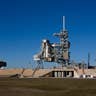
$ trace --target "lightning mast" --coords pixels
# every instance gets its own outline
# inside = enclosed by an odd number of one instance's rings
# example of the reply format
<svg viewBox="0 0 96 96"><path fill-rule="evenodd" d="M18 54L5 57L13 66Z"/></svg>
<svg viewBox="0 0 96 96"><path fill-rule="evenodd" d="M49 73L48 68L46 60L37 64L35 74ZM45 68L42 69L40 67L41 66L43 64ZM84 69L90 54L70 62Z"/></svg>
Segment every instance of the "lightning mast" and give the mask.
<svg viewBox="0 0 96 96"><path fill-rule="evenodd" d="M63 32L66 28L65 23L65 16L63 16Z"/></svg>

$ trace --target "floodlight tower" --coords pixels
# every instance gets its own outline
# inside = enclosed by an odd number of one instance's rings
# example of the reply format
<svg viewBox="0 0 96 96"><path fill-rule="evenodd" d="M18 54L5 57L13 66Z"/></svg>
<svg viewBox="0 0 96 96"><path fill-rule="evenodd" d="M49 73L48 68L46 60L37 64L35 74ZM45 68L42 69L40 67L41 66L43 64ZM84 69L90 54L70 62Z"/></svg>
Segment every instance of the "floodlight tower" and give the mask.
<svg viewBox="0 0 96 96"><path fill-rule="evenodd" d="M55 54L56 61L60 63L61 64L63 65L61 66L65 66L69 65L70 54L69 53L70 43L68 39L68 30L67 32L65 25L66 27L65 22L65 16L63 16L63 28L61 32L59 33L55 33L52 35L59 37L60 41L58 51L56 55Z"/></svg>

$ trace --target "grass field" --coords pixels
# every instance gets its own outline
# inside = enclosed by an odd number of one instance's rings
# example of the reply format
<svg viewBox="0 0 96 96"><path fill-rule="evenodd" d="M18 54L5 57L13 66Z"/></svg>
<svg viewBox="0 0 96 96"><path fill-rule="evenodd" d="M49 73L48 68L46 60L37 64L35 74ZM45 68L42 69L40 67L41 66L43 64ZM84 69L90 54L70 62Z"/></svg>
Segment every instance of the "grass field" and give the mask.
<svg viewBox="0 0 96 96"><path fill-rule="evenodd" d="M91 80L93 79L63 79L57 78L59 79L52 78L48 78L47 80L47 78L31 79L25 79L9 78L0 78L0 96L96 96L96 81L95 79Z"/></svg>

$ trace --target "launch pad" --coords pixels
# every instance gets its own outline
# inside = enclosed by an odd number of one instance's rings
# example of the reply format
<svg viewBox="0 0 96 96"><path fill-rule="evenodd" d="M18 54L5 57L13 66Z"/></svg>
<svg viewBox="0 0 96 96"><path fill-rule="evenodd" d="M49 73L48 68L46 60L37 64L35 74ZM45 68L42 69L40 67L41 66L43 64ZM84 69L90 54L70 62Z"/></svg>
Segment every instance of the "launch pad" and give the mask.
<svg viewBox="0 0 96 96"><path fill-rule="evenodd" d="M96 78L96 66L90 66L90 55L88 52L88 64L84 63L85 62L77 63L76 63L70 60L70 44L71 46L69 39L68 41L69 36L68 35L68 31L66 30L65 23L65 16L63 16L63 26L62 30L58 33L55 33L52 35L58 38L59 38L59 43L57 43L49 42L51 41L46 39L42 40L41 49L41 51L37 54L33 56L34 58L35 63L36 61L37 66L33 69L28 69L24 68L18 69L0 69L0 76L3 77L12 77L16 76L20 78L33 78L46 77L63 78L67 78L65 77L70 78ZM52 62L57 64L58 65L60 66L56 66L52 68L45 68L44 65L45 62L47 62L52 64Z"/></svg>
<svg viewBox="0 0 96 96"><path fill-rule="evenodd" d="M34 55L34 60L37 62L43 61L44 62L54 62L61 65L63 67L67 67L69 65L70 59L70 54L69 50L70 46L70 43L68 39L68 33L66 29L65 28L65 16L63 16L63 27L62 31L58 33L54 33L53 35L59 38L60 42L59 40L59 43L50 43L50 41L45 39L43 40L42 41L41 50L39 54Z"/></svg>

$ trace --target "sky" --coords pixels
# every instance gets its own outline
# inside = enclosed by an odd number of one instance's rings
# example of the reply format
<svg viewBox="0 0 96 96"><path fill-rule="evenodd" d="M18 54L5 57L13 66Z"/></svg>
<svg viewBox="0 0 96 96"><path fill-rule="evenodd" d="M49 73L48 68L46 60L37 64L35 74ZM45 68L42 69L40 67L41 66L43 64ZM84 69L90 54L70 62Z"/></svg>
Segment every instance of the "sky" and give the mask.
<svg viewBox="0 0 96 96"><path fill-rule="evenodd" d="M0 0L0 50L0 60L3 60L7 62L8 66L8 68L18 68L25 67L25 68L34 66L33 55L39 53L42 39L49 39L51 43L58 42L58 38L54 37L53 38L53 33L58 32L62 29L62 16L66 16L66 29L68 30L69 34L69 39L71 43L71 47L70 50L71 54L71 58L70 59L75 61L78 62L85 61L87 64L87 55L89 51L91 55L91 63L92 65L96 65L96 1L94 0Z"/></svg>

